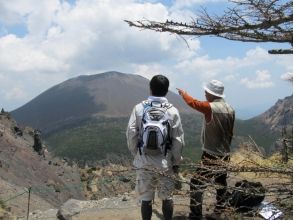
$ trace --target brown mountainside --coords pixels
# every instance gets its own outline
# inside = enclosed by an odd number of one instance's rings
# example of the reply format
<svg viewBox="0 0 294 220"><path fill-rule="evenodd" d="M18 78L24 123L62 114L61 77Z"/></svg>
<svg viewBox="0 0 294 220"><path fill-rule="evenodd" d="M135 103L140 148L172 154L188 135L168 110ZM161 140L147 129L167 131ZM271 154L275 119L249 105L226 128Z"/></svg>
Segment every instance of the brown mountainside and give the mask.
<svg viewBox="0 0 294 220"><path fill-rule="evenodd" d="M59 84L44 92L23 106L11 112L13 116L19 123L31 126L40 129L44 132L57 128L61 125L94 116L119 117L129 117L134 105L148 97L149 93L149 80L138 75L115 72L106 72L100 74L76 77ZM191 112L180 97L174 93L170 92L167 97L182 113Z"/></svg>
<svg viewBox="0 0 294 220"><path fill-rule="evenodd" d="M287 131L287 133L292 134L293 128L293 95L286 97L277 101L274 106L273 106L268 110L262 114L252 119L257 121L269 127L271 130L281 132L283 127L285 127Z"/></svg>
<svg viewBox="0 0 294 220"><path fill-rule="evenodd" d="M13 212L19 214L25 213L28 199L28 188L31 187L31 208L47 209L51 207L57 207L69 198L78 198L83 199L84 197L82 193L80 177L77 167L70 166L63 160L55 159L47 152L44 157L35 152L33 148L34 141L33 136L33 129L29 127L22 128L18 127L17 123L12 119L8 113L0 113L0 199L7 207L11 207Z"/></svg>

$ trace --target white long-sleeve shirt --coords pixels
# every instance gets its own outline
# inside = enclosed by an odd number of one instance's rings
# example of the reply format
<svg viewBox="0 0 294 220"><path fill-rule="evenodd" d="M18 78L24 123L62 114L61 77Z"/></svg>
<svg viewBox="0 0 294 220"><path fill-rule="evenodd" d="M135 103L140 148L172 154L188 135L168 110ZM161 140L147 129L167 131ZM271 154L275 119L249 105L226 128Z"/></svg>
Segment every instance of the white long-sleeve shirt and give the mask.
<svg viewBox="0 0 294 220"><path fill-rule="evenodd" d="M182 158L182 151L184 144L184 133L182 127L180 116L178 110L173 106L167 110L171 120L171 136L172 142L171 149L168 151L166 156L162 155L150 155L142 154L141 156L137 147L139 132L141 125L142 117L144 108L143 103L138 103L134 108L131 114L128 125L126 134L128 147L134 158L133 166L137 168L155 168L165 170L170 169L174 165L179 164ZM169 101L164 97L159 97L149 96L148 99L149 102L156 102L165 103Z"/></svg>

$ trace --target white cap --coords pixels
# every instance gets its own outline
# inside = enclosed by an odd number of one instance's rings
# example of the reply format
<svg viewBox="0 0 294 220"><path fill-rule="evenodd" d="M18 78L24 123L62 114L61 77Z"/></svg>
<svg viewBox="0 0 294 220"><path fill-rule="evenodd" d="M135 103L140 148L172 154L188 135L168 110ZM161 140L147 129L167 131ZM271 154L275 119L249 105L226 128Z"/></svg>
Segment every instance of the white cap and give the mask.
<svg viewBox="0 0 294 220"><path fill-rule="evenodd" d="M206 83L203 87L205 91L215 96L224 98L226 96L222 93L224 92L224 87L223 83L217 80L211 80L210 82Z"/></svg>

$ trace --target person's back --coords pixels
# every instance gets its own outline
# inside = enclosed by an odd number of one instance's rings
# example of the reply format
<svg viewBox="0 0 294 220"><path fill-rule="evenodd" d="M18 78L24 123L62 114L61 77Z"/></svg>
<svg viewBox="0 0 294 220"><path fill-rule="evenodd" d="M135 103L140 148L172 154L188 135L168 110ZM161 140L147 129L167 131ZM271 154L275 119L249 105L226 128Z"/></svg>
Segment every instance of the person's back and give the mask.
<svg viewBox="0 0 294 220"><path fill-rule="evenodd" d="M180 117L178 111L165 97L168 91L169 83L168 79L161 75L155 75L150 82L150 89L151 95L145 100L135 106L130 117L126 135L127 137L128 147L134 157L134 161L133 164L136 170L136 192L141 203L142 220L150 220L152 215L152 204L151 202L154 198L156 187L158 191L158 197L163 200L162 207L163 213L166 220L172 219L173 207L172 195L174 188L174 181L170 178L174 173L172 169L180 163L181 159L182 148L184 143L183 136L183 132ZM170 128L169 134L170 138L170 145L165 152L160 152L156 154L149 154L142 146L142 140L143 130L142 132L143 115L146 109L150 107L151 103L154 103L165 108L168 116L168 121ZM160 175L163 171L165 175Z"/></svg>
<svg viewBox="0 0 294 220"><path fill-rule="evenodd" d="M135 114L129 120L135 122L135 124L129 126L130 129L132 126L136 127L136 130L129 129L127 136L129 149L134 157L133 165L137 168L154 168L159 169L165 171L181 160L181 150L182 146L178 147L171 147L170 151L165 156L163 153L155 154L156 155L144 153L140 154L138 146L138 141L142 120L143 115L144 107L143 103L140 103L135 106L133 111ZM175 128L179 127L180 123L180 119L178 111L174 106L170 105L170 106L167 110L168 116L169 114L170 120L171 128ZM152 102L168 103L167 99L162 97L149 96L147 101ZM171 130L173 134L171 132L171 137L175 137L175 130ZM175 140L181 145L182 140ZM177 142L172 144L177 145ZM182 131L179 132L182 133Z"/></svg>
<svg viewBox="0 0 294 220"><path fill-rule="evenodd" d="M222 99L214 99L210 104L212 114L211 119L209 122L204 121L205 125L203 126L202 133L202 150L212 154L221 156L225 156L230 153L230 147L233 135L233 130L235 117L233 108L221 98Z"/></svg>

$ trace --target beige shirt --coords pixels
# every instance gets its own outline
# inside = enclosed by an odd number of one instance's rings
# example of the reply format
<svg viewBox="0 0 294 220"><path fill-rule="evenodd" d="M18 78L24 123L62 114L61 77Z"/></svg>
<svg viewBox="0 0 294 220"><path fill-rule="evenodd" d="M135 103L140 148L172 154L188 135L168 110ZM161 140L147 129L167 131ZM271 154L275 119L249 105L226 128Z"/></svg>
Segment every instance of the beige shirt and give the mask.
<svg viewBox="0 0 294 220"><path fill-rule="evenodd" d="M134 157L133 165L137 168L157 168L162 170L166 170L170 169L174 165L179 164L182 158L182 151L184 144L184 135L181 122L180 116L178 110L173 106L167 110L171 120L171 131L172 145L170 150L168 150L167 155L148 155L144 154L140 155L137 145L138 140L139 130L141 126L141 122L144 108L142 103L138 103L134 108L131 114L128 125L126 134L128 147L130 151ZM147 101L155 101L164 103L169 101L164 97L158 97L150 96Z"/></svg>

